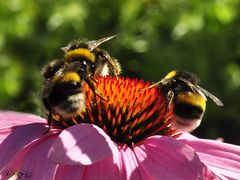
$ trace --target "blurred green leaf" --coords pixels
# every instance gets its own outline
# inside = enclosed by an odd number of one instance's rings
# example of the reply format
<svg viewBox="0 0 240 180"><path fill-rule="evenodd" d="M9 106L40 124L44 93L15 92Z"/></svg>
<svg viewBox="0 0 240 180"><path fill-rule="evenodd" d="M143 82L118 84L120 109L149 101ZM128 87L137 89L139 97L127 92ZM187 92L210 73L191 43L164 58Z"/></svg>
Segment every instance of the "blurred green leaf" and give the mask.
<svg viewBox="0 0 240 180"><path fill-rule="evenodd" d="M232 63L228 65L226 69L229 76L229 84L233 89L235 88L239 88L240 86L240 68L237 64L233 63Z"/></svg>

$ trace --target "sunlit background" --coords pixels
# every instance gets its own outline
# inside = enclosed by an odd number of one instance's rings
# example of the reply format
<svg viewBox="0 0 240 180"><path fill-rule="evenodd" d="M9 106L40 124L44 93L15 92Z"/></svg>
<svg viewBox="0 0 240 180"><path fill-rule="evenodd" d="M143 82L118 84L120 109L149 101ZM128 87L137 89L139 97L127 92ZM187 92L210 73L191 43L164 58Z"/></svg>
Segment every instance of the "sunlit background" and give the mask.
<svg viewBox="0 0 240 180"><path fill-rule="evenodd" d="M63 56L60 48L72 40L85 37L91 40L111 35L118 34L118 37L100 46L107 50L121 62L123 69L123 76L127 76L141 78L147 81L158 81L168 72L174 69L186 70L195 73L200 77L202 86L221 99L224 103L224 107L218 107L209 99L206 113L201 127L194 132L196 136L214 139L222 136L226 142L240 144L240 14L240 1L234 0L193 1L181 0L121 0L117 1L101 0L54 0L50 1L46 0L33 1L29 0L13 0L9 1L0 1L0 109L28 112L41 115L41 110L39 98L39 92L41 80L40 72L43 65L54 58Z"/></svg>

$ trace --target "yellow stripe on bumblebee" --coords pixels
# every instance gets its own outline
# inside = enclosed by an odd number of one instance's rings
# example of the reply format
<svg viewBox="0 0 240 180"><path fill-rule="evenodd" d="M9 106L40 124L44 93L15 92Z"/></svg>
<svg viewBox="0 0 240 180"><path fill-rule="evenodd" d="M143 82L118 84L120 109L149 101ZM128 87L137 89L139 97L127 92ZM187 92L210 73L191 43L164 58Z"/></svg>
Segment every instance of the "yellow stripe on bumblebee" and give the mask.
<svg viewBox="0 0 240 180"><path fill-rule="evenodd" d="M72 59L77 57L81 57L88 60L93 63L94 63L96 58L94 53L93 53L89 50L85 48L79 48L72 50L68 51L65 55L65 59L67 62L72 60Z"/></svg>
<svg viewBox="0 0 240 180"><path fill-rule="evenodd" d="M69 82L73 81L80 82L81 80L80 76L75 72L67 72L67 73L61 76L55 76L54 78L54 82Z"/></svg>
<svg viewBox="0 0 240 180"><path fill-rule="evenodd" d="M200 95L189 91L188 92L184 92L180 93L177 94L176 101L182 103L200 107L204 112L206 108L206 103L205 99Z"/></svg>

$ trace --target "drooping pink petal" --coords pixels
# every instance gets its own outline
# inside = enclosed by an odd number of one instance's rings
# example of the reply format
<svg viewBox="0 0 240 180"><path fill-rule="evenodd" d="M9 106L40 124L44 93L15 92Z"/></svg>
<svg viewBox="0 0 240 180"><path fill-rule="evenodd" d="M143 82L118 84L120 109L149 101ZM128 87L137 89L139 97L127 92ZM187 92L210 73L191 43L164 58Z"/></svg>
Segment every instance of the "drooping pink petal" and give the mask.
<svg viewBox="0 0 240 180"><path fill-rule="evenodd" d="M57 135L51 135L51 137L43 137L34 141L23 148L15 154L14 154L13 158L8 161L0 172L0 177L1 175L2 179L7 179L14 175L20 179L41 179L45 180L50 179L54 179L55 173L57 166L57 165L52 162L47 157L49 150L55 140Z"/></svg>
<svg viewBox="0 0 240 180"><path fill-rule="evenodd" d="M213 178L217 178L212 172L208 171L207 167L201 162L197 155L192 148L172 138L163 136L153 136L143 141L143 143L133 149L135 153L140 165L152 179L202 179L204 176L210 179Z"/></svg>
<svg viewBox="0 0 240 180"><path fill-rule="evenodd" d="M80 125L75 125L68 128L61 133L52 147L49 155L52 160L57 163L63 164L78 165L76 164L88 165L103 159L110 157L114 155L114 153L118 153L118 149L116 145L103 130L94 125L90 124L78 124Z"/></svg>
<svg viewBox="0 0 240 180"><path fill-rule="evenodd" d="M25 113L22 113L10 111L0 111L0 144L7 136L7 135L11 133L13 129L17 128L19 126L31 123L44 123L48 122L44 119L38 116L33 115Z"/></svg>
<svg viewBox="0 0 240 180"><path fill-rule="evenodd" d="M30 124L22 126L21 126L13 131L0 145L0 155L1 153L0 160L0 168L2 168L6 163L12 159L15 154L27 145L33 141L44 136L44 132L46 132L46 129L45 124L41 123L33 123L35 124Z"/></svg>
<svg viewBox="0 0 240 180"><path fill-rule="evenodd" d="M208 166L211 170L215 172L223 175L229 178L238 179L240 179L240 146L230 144L217 141L197 138L193 136L186 133L181 136L178 139L188 145L192 147L197 153L201 161Z"/></svg>

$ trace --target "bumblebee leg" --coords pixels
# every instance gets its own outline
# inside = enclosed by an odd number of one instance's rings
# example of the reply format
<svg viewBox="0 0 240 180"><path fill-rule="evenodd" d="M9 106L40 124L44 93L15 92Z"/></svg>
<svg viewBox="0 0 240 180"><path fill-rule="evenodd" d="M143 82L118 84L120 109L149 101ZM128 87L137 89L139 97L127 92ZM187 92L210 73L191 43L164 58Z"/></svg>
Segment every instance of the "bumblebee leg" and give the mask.
<svg viewBox="0 0 240 180"><path fill-rule="evenodd" d="M175 83L175 80L173 79L163 78L162 80L158 81L158 82L153 84L146 88L140 89L141 90L147 90L157 86L159 86L160 89L166 85L168 84Z"/></svg>
<svg viewBox="0 0 240 180"><path fill-rule="evenodd" d="M94 93L95 94L105 101L107 101L107 98L102 95L95 90Z"/></svg>
<svg viewBox="0 0 240 180"><path fill-rule="evenodd" d="M146 88L141 89L139 89L143 91L153 88L157 86L162 86L162 82L164 82L162 80L158 82L153 84Z"/></svg>
<svg viewBox="0 0 240 180"><path fill-rule="evenodd" d="M120 64L117 59L113 58L109 60L110 64L112 64L112 69L114 73L114 74L117 78L118 74L119 76L121 72L121 68Z"/></svg>
<svg viewBox="0 0 240 180"><path fill-rule="evenodd" d="M171 104L173 100L174 96L174 92L173 91L169 91L167 95L167 111L168 111Z"/></svg>
<svg viewBox="0 0 240 180"><path fill-rule="evenodd" d="M103 52L102 56L103 56L113 73L113 75L118 76L121 72L121 68L120 64L117 59L110 57L110 56L107 52Z"/></svg>
<svg viewBox="0 0 240 180"><path fill-rule="evenodd" d="M103 96L99 93L97 91L95 87L95 86L90 78L84 78L84 79L89 86L90 88L94 93L95 94L101 98L102 99L106 101L107 101L107 98Z"/></svg>
<svg viewBox="0 0 240 180"><path fill-rule="evenodd" d="M48 125L48 129L43 133L46 134L50 131L52 119L52 113L53 112L49 111L48 120L47 118Z"/></svg>
<svg viewBox="0 0 240 180"><path fill-rule="evenodd" d="M93 77L89 77L90 80L96 82L94 83L98 83L98 80Z"/></svg>

